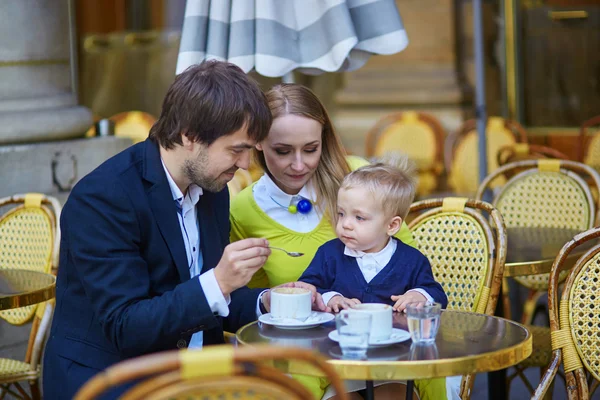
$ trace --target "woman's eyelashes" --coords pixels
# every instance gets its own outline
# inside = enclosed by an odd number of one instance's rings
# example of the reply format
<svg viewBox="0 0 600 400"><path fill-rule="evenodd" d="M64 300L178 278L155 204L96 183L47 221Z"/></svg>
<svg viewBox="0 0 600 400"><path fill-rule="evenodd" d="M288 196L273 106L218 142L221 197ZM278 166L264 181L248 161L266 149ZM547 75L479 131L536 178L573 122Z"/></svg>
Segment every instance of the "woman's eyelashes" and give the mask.
<svg viewBox="0 0 600 400"><path fill-rule="evenodd" d="M284 156L285 155L287 155L291 153L291 150L281 149L275 149L276 154ZM316 147L312 148L309 148L302 150L306 153L313 153L317 151L319 149Z"/></svg>

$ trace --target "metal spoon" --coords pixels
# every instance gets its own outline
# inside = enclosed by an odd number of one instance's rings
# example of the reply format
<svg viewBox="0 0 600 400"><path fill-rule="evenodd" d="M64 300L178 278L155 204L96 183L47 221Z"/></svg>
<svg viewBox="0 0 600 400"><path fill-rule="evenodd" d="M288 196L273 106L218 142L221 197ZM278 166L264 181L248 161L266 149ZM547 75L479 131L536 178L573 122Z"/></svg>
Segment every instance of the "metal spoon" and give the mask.
<svg viewBox="0 0 600 400"><path fill-rule="evenodd" d="M276 247L269 246L269 248L279 250L285 252L288 256L293 257L299 257L304 255L304 253L298 252L290 252L284 249Z"/></svg>

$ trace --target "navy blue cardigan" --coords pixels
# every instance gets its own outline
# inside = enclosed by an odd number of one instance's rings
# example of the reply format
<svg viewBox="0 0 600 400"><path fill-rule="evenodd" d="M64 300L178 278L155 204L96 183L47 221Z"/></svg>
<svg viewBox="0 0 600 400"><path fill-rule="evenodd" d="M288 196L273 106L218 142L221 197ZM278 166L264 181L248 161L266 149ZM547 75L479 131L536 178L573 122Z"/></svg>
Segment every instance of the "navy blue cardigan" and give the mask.
<svg viewBox="0 0 600 400"><path fill-rule="evenodd" d="M388 264L367 284L355 258L344 254L344 244L338 239L334 239L319 247L312 261L299 280L314 285L321 294L331 291L335 291L348 298L355 298L364 303L385 303L393 306L392 295L404 295L408 290L418 288L423 289L437 302L441 303L444 309L447 305L447 297L440 284L435 281L429 261L420 251L397 240L397 249Z"/></svg>

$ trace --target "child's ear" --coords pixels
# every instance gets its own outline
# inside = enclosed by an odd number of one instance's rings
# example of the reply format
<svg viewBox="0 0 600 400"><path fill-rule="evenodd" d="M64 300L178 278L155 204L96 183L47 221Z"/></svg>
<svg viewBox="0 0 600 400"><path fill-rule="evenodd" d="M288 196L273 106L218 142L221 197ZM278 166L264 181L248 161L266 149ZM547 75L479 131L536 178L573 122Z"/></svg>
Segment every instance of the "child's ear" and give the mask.
<svg viewBox="0 0 600 400"><path fill-rule="evenodd" d="M387 232L388 236L393 236L400 230L402 223L403 222L401 217L397 216L395 216L389 221Z"/></svg>

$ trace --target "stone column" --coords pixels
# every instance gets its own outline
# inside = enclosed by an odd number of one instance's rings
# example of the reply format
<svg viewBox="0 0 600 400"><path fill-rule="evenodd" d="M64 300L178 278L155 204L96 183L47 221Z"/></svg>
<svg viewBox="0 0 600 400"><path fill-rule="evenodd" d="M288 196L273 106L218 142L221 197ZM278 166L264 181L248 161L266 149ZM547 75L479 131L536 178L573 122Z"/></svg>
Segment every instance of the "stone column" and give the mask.
<svg viewBox="0 0 600 400"><path fill-rule="evenodd" d="M74 44L72 40L74 28L72 21L73 12L71 0L5 0L0 3L1 22L0 27L0 145L7 144L35 142L71 138L82 136L92 123L92 114L87 108L77 105L76 75L72 61Z"/></svg>

